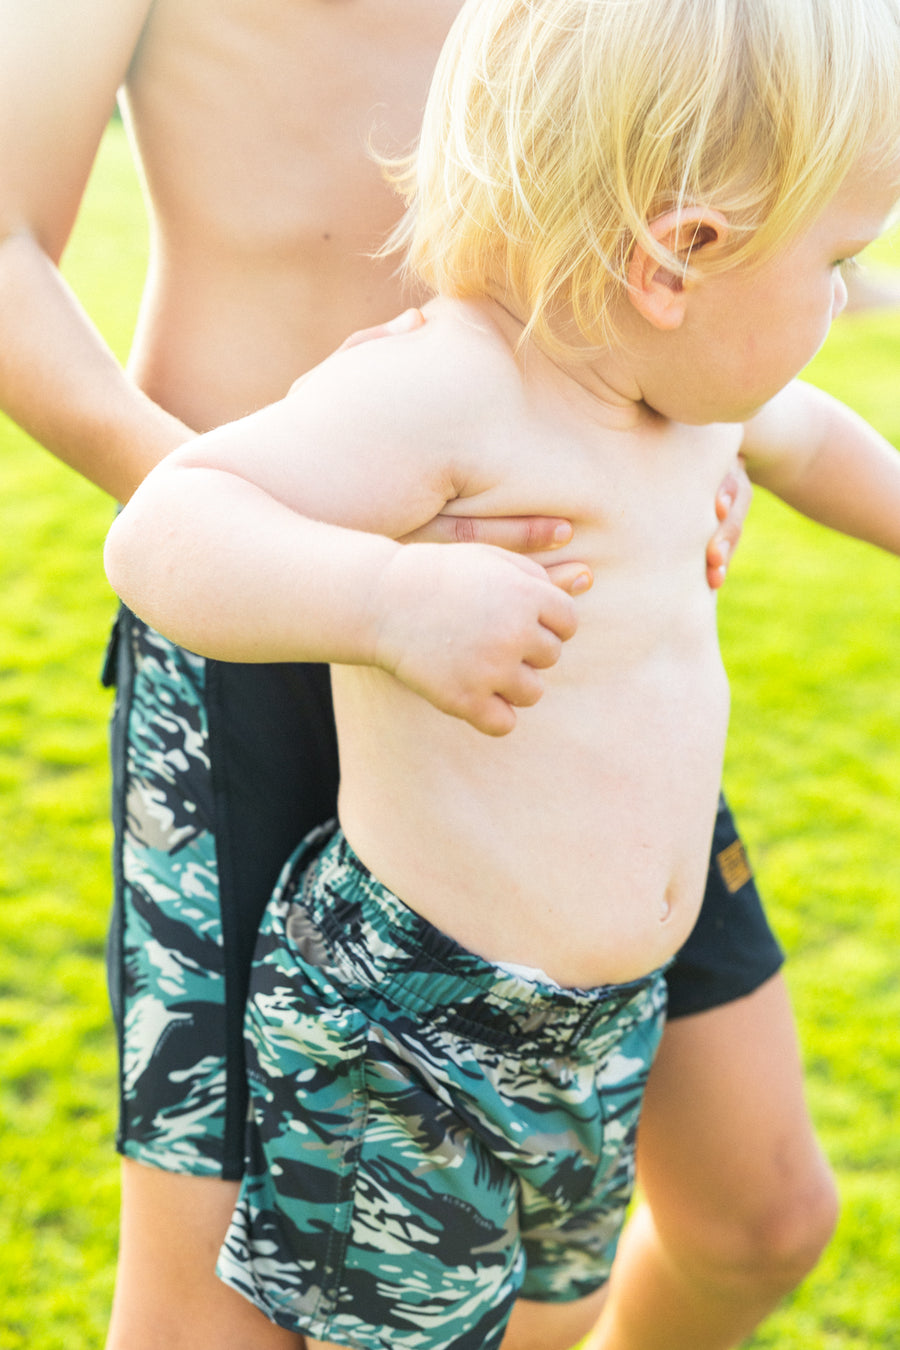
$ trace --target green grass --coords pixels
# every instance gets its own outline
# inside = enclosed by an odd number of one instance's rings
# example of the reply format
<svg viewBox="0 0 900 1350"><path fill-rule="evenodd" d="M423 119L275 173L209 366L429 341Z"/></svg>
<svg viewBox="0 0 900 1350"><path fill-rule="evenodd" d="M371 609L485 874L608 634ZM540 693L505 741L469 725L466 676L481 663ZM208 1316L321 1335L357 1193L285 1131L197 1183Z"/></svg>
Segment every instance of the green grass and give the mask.
<svg viewBox="0 0 900 1350"><path fill-rule="evenodd" d="M733 680L734 708L726 780L776 926L790 954L788 970L806 1058L811 1109L840 1181L844 1207L837 1238L816 1273L750 1343L780 1350L856 1350L900 1346L900 1140L895 1117L900 1099L900 1018L897 785L900 781L900 704L893 691L900 664L900 563L815 528L760 494L722 600L723 645ZM117 1165L113 1152L115 1073L102 958L110 886L106 730L111 698L96 682L113 604L101 570L100 549L112 509L104 497L6 425L0 427L0 781L0 1259L0 1350L94 1350L102 1344L113 1279L117 1214ZM100 328L124 356L136 309L144 250L142 214L121 128L113 125L65 268ZM900 316L865 316L841 321L810 375L855 405L900 446L900 404L896 399Z"/></svg>
<svg viewBox="0 0 900 1350"><path fill-rule="evenodd" d="M789 953L788 975L800 1026L811 1108L825 1148L838 1174L843 1208L837 1236L813 1277L749 1344L786 1350L900 1346L900 1238L896 1218L900 1205L900 1140L895 1119L900 1097L900 978L900 909L896 902L900 840L897 797L900 780L900 706L893 689L900 663L900 564L892 558L821 530L760 493L722 602L722 642L732 679L733 705L726 783L777 929ZM900 342L900 316L848 317L836 326L808 376L852 404L900 446L900 405L896 397Z"/></svg>
<svg viewBox="0 0 900 1350"><path fill-rule="evenodd" d="M112 696L97 683L105 637L116 605L103 575L100 549L113 510L107 498L3 422L0 433L0 849L0 1270L0 1348L79 1350L102 1346L112 1289L116 1245L118 1168L112 1148L115 1094L114 1042L106 997L103 954L110 885L106 727ZM126 353L141 283L144 227L122 128L113 126L65 266L69 277L120 356Z"/></svg>

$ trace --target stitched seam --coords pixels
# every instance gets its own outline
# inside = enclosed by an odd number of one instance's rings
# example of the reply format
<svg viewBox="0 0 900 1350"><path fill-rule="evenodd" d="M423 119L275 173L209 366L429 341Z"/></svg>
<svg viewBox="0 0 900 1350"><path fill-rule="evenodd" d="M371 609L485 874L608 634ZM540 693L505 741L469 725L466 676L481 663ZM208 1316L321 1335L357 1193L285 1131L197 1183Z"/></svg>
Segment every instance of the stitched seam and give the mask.
<svg viewBox="0 0 900 1350"><path fill-rule="evenodd" d="M354 1102L360 1101L359 1119L352 1133L348 1135L341 1150L339 1165L340 1171L332 1225L326 1252L326 1269L333 1271L329 1286L331 1311L321 1311L323 1301L326 1297L325 1281L310 1317L323 1317L323 1329L328 1332L336 1316L341 1283L354 1215L354 1208L362 1159L362 1148L369 1117L369 1097L366 1087L365 1065L368 1047L367 1021L360 1012L358 1016L363 1022L360 1049L352 1070L352 1091ZM346 1206L346 1218L342 1227L337 1222L341 1206ZM347 1165L347 1154L355 1147L358 1154L351 1165Z"/></svg>

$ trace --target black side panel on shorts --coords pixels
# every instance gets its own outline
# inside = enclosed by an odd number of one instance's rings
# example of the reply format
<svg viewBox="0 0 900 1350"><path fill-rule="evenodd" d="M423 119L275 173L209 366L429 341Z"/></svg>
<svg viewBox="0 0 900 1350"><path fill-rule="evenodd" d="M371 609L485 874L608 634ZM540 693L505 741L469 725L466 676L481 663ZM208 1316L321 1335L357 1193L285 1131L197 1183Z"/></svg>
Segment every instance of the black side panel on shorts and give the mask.
<svg viewBox="0 0 900 1350"><path fill-rule="evenodd" d="M223 1172L227 1179L242 1175L247 1092L243 1048L243 1022L249 974L260 918L284 863L307 832L336 814L338 759L327 665L242 665L208 662L207 685L211 759L216 810L227 1004L229 1058Z"/></svg>
<svg viewBox="0 0 900 1350"><path fill-rule="evenodd" d="M785 957L768 922L743 845L724 797L721 798L714 832L713 847L703 904L695 928L667 972L669 995L668 1017L673 1018L704 1012L750 994L778 971Z"/></svg>

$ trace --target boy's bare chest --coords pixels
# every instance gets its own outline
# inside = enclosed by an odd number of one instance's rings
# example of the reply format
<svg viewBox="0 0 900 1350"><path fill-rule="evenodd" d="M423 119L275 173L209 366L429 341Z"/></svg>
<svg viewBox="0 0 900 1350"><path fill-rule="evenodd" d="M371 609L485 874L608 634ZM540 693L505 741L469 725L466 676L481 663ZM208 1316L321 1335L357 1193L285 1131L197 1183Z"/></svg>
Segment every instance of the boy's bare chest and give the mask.
<svg viewBox="0 0 900 1350"><path fill-rule="evenodd" d="M416 134L431 74L445 36L461 5L457 0L293 0L156 0L127 83L146 158L157 175L166 172L166 160L181 145L186 156L212 146L221 169L256 173L269 168L274 186L280 170L287 188L318 183L320 164L327 158L337 182L366 159L369 135L384 149L405 149ZM182 139L167 143L160 130L174 122L181 123ZM243 153L256 139L256 156ZM230 140L231 155L223 153Z"/></svg>

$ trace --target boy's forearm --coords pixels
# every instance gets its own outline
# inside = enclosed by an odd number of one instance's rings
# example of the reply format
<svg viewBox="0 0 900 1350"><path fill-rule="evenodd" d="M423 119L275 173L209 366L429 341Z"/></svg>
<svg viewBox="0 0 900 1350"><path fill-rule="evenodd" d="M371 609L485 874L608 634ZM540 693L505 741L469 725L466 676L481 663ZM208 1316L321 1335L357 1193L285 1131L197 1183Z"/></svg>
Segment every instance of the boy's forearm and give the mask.
<svg viewBox="0 0 900 1350"><path fill-rule="evenodd" d="M401 546L389 539L306 519L239 476L213 469L165 466L148 478L110 529L105 552L106 571L115 590L143 619L180 644L203 655L226 661L372 663L377 643L377 606L372 602L382 574Z"/></svg>
<svg viewBox="0 0 900 1350"><path fill-rule="evenodd" d="M28 233L7 237L0 245L0 407L41 444L116 499L124 502L150 469L191 434L189 429L146 397L134 385L104 343L52 262Z"/></svg>

